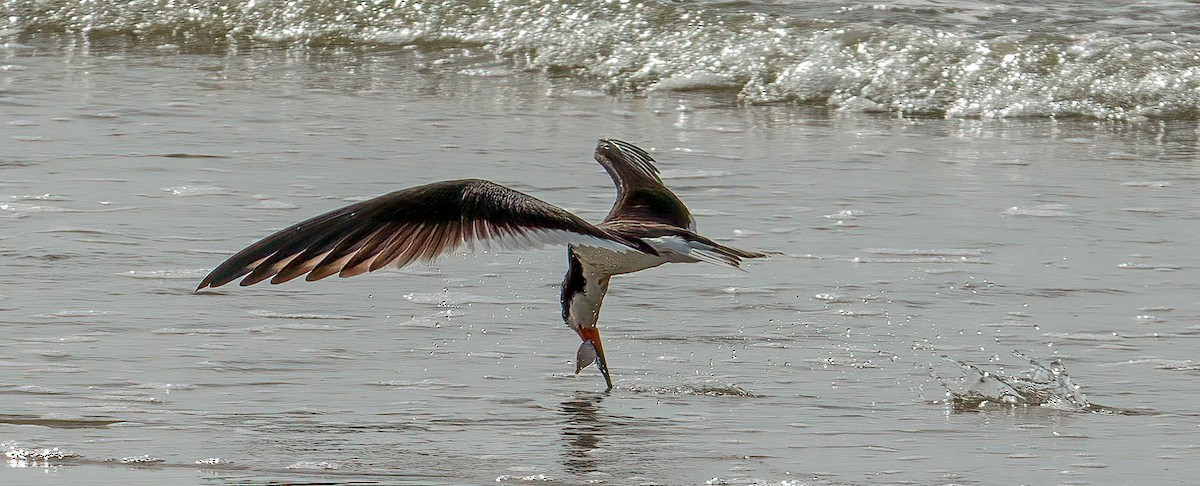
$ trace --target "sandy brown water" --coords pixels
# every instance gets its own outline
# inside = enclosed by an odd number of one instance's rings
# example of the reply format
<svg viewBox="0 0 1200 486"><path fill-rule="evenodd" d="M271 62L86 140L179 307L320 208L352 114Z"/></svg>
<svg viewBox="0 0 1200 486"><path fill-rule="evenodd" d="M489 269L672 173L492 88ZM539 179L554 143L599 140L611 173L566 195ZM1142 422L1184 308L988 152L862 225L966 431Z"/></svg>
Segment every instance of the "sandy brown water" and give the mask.
<svg viewBox="0 0 1200 486"><path fill-rule="evenodd" d="M436 62L413 50L335 52L259 49L227 55L187 54L169 46L151 51L9 45L0 65L0 440L11 455L0 477L5 484L211 484L279 481L467 484L537 482L631 484L1166 484L1200 476L1200 415L1195 348L1200 329L1198 130L1193 122L1106 123L1082 120L902 119L794 106L741 106L702 92L613 97L567 81L514 71L467 55ZM598 373L570 374L578 338L562 324L557 303L565 250L449 256L434 264L341 280L192 292L201 277L229 254L278 228L362 198L441 179L476 177L497 181L599 221L611 205L612 184L590 153L600 137L618 137L652 150L667 182L695 212L702 233L729 244L785 253L739 272L701 264L669 266L614 279L601 322L617 388L606 396ZM957 413L945 404L943 357L1015 373L1030 367L1011 350L1045 361L1060 359L1091 402L1136 413L1112 414L1001 406ZM42 460L20 454L56 447L77 456Z"/></svg>

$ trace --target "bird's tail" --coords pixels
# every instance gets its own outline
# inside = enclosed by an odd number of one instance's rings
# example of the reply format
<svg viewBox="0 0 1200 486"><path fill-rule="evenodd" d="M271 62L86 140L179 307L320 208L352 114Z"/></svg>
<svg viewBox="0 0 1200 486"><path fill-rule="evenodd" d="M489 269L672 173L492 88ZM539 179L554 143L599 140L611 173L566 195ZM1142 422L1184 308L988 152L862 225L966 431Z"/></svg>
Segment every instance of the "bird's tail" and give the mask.
<svg viewBox="0 0 1200 486"><path fill-rule="evenodd" d="M745 250L719 244L707 238L693 233L686 237L689 249L688 256L704 262L739 268L742 260L747 259L767 257L772 254L780 254L775 252L765 252L750 250Z"/></svg>

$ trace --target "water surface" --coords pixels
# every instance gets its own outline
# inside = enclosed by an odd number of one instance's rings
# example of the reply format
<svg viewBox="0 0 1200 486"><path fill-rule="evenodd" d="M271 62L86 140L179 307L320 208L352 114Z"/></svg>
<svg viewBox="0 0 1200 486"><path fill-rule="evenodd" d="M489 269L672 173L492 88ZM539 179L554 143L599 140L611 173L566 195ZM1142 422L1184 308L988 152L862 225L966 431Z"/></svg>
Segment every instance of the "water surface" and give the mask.
<svg viewBox="0 0 1200 486"><path fill-rule="evenodd" d="M447 484L508 482L711 484L1098 484L1171 483L1200 475L1195 343L1200 327L1195 236L1200 213L1197 126L1187 116L1116 121L1100 117L900 117L808 103L757 104L739 99L739 90L615 90L588 77L514 66L510 60L457 47L239 45L225 53L190 45L38 33L31 28L9 36L0 73L0 312L0 440L11 457L1 475L9 483L205 484L282 481ZM192 292L201 277L229 254L278 228L327 210L403 187L459 177L489 178L599 221L612 203L612 184L590 153L601 136L626 139L652 151L666 180L696 214L702 234L735 246L783 252L742 272L704 265L676 265L615 278L601 319L617 389L605 395L599 373L570 374L578 338L561 323L557 288L565 270L563 249L448 256L435 264L344 279ZM1045 363L1061 362L1089 402L1127 413L1091 413L1034 405L957 411L946 393L959 372L946 359L1016 375L1032 366L1012 350ZM733 7L716 5L704 15L741 15Z"/></svg>

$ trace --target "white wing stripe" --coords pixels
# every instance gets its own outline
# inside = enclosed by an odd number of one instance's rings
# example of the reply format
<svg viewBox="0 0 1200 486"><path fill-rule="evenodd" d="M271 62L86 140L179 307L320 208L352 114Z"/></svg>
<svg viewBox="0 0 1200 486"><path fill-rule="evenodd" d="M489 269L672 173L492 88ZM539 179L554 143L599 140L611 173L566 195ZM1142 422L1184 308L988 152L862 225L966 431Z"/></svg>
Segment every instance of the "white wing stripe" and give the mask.
<svg viewBox="0 0 1200 486"><path fill-rule="evenodd" d="M531 228L523 228L510 233L497 231L490 234L490 238L479 238L471 244L474 251L476 242L484 251L505 250L538 249L556 245L575 245L600 248L622 253L639 251L616 241L559 229Z"/></svg>

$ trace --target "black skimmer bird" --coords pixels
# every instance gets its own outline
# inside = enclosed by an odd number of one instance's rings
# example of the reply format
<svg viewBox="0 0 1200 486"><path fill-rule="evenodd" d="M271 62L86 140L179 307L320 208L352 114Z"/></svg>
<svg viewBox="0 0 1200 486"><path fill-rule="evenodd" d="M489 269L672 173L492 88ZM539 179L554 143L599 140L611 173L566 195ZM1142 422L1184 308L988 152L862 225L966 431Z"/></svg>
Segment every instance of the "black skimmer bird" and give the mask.
<svg viewBox="0 0 1200 486"><path fill-rule="evenodd" d="M575 374L596 361L610 391L613 387L597 326L600 308L612 276L639 271L667 263L705 262L738 268L742 259L762 257L766 254L724 246L695 232L695 221L683 202L663 184L653 158L645 151L629 143L611 139L601 139L594 156L612 177L617 189L616 202L604 221L594 225L563 209L507 187L484 180L470 179L438 182L397 191L338 209L293 225L263 239L235 254L207 275L196 288L219 287L244 276L239 284L244 287L266 280L278 285L306 274L306 280L315 281L334 275L349 277L391 266L398 268L417 261L427 262L463 246L506 249L539 248L554 244L566 244L569 267L561 288L562 319L583 341L577 352Z"/></svg>

